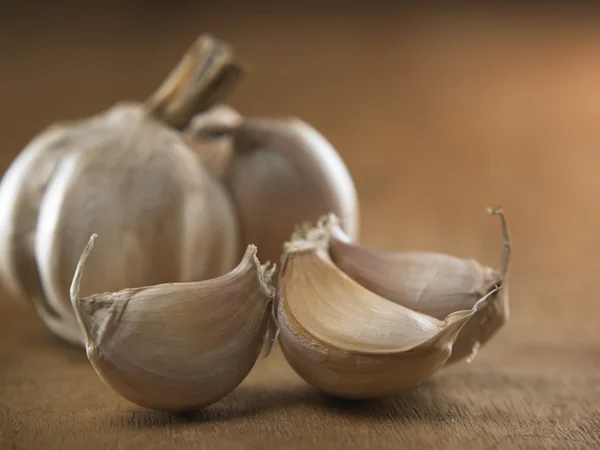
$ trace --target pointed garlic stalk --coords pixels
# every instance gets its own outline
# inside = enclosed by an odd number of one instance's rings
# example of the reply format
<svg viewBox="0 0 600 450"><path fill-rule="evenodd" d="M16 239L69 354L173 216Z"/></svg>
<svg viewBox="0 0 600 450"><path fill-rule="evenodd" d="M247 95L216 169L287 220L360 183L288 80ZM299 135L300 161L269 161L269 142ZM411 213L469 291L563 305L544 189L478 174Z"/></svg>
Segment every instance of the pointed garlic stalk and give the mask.
<svg viewBox="0 0 600 450"><path fill-rule="evenodd" d="M227 155L222 154L216 175L223 179L237 207L242 235L242 244L256 244L266 259L279 260L285 242L297 224L316 221L323 214L334 212L341 220L341 228L354 240L359 234L359 205L353 181L342 159L329 142L316 130L308 124L298 119L244 118L240 120L222 111L214 114L212 122L201 117L190 133L203 137L205 146L210 146L211 135L215 143L223 142L223 136L233 136L232 148Z"/></svg>
<svg viewBox="0 0 600 450"><path fill-rule="evenodd" d="M275 324L271 321L274 290L271 281L275 267L261 266L256 256L257 248L249 245L240 263L230 272L218 278L196 282L162 284L88 296L82 299L79 293L84 265L92 249L96 235L92 235L79 260L70 291L71 300L84 336L88 357L99 376L115 391L133 403L146 408L167 411L191 411L210 405L230 393L243 381L254 365L267 338L268 329Z"/></svg>
<svg viewBox="0 0 600 450"><path fill-rule="evenodd" d="M330 216L327 226L331 237L330 253L333 261L344 273L369 290L395 303L441 320L454 311L471 309L483 296L495 292L462 329L454 345L448 364L464 359L472 360L480 348L502 327L509 317L509 306L505 281L509 265L511 246L507 223L501 209L489 209L488 213L498 215L501 219L504 250L501 266L498 270L483 266L476 261L433 252L377 252L354 244L337 223L335 217ZM504 289L496 290L499 285L504 285Z"/></svg>
<svg viewBox="0 0 600 450"><path fill-rule="evenodd" d="M418 385L441 368L451 355L453 344L462 327L489 300L489 294L467 309L454 311L441 320L409 309L389 301L355 282L334 264L329 255L329 232L320 225L301 236L296 235L286 246L277 295L280 332L279 339L285 357L298 374L316 388L333 395L350 398L371 398L385 396Z"/></svg>
<svg viewBox="0 0 600 450"><path fill-rule="evenodd" d="M221 99L227 97L244 76L246 64L237 59L231 46L209 34L204 34L197 38L177 65L162 84L146 102L145 107L152 115L160 117L162 121L176 128L184 128L195 114L205 110L215 104Z"/></svg>
<svg viewBox="0 0 600 450"><path fill-rule="evenodd" d="M12 297L30 302L49 329L65 340L82 345L81 337L68 296L68 287L80 250L91 233L97 231L105 235L105 246L90 261L91 265L100 264L102 268L83 281L82 293L113 290L169 281L183 281L218 276L231 268L239 254L237 220L229 197L186 141L185 135L168 125L181 126L193 115L221 99L238 80L242 71L228 46L208 34L196 40L178 66L146 103L122 102L92 117L53 125L36 137L13 161L0 183L0 277Z"/></svg>

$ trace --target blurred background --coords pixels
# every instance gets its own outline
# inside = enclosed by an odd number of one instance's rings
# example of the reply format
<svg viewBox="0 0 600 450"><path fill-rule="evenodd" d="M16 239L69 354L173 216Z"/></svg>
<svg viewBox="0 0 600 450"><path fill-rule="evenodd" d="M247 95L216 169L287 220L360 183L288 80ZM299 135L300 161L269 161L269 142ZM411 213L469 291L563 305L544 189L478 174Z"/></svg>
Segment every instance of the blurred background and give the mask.
<svg viewBox="0 0 600 450"><path fill-rule="evenodd" d="M486 206L504 206L512 233L514 253L510 282L513 315L508 326L481 356L483 364L503 359L524 368L568 371L598 365L599 307L595 283L600 263L600 17L598 9L578 4L487 2L390 6L376 1L351 6L349 2L184 1L154 2L104 0L100 2L46 3L3 5L0 14L0 122L2 131L0 165L2 171L29 140L51 122L94 114L121 100L143 100L159 85L197 35L208 31L229 42L254 69L231 97L229 103L247 115L300 117L321 131L341 154L354 177L362 207L362 243L373 248L438 250L498 266L501 249L499 220L486 214ZM2 301L4 312L18 309Z"/></svg>
<svg viewBox="0 0 600 450"><path fill-rule="evenodd" d="M316 126L339 150L355 178L362 205L362 242L377 248L421 248L443 251L496 263L500 249L499 225L485 213L485 206L503 205L509 218L514 240L513 283L518 283L514 301L516 312L532 303L533 292L551 309L595 301L591 282L598 269L600 209L596 204L600 183L597 173L600 160L600 11L590 6L502 2L435 4L385 6L387 2L368 3L233 1L173 1L165 3L102 1L3 4L0 14L0 87L2 135L0 157L2 171L29 140L51 122L94 114L123 99L143 100L155 89L199 33L210 32L232 44L253 69L229 102L246 115L296 115Z"/></svg>

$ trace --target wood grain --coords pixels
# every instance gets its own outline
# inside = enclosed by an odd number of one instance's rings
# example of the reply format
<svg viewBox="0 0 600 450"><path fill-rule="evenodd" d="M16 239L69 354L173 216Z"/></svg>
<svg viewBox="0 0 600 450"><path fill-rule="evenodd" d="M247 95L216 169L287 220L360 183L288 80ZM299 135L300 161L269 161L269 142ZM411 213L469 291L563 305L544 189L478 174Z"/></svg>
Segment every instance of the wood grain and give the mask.
<svg viewBox="0 0 600 450"><path fill-rule="evenodd" d="M255 69L232 97L232 104L248 115L297 115L317 127L339 150L355 178L362 206L362 243L374 248L439 250L497 265L501 250L499 223L485 213L485 207L501 204L507 213L514 242L514 257L510 280L512 315L509 325L472 362L445 370L417 389L380 402L337 401L315 392L293 373L277 348L269 359L259 362L247 380L225 400L195 415L173 415L144 410L121 399L99 380L81 351L60 343L47 332L31 310L3 296L0 302L0 449L121 448L285 449L516 448L578 449L600 447L600 305L595 281L600 267L600 178L597 174L600 161L600 16L594 13L552 12L542 15L520 10L475 11L471 10L349 11L295 11L259 9L226 14L184 1L169 14L128 3L108 4L93 11L71 10L44 19L44 15L4 15L0 85L2 136L0 163L4 169L26 142L51 121L91 114L122 98L145 99L198 34L207 30L231 42Z"/></svg>

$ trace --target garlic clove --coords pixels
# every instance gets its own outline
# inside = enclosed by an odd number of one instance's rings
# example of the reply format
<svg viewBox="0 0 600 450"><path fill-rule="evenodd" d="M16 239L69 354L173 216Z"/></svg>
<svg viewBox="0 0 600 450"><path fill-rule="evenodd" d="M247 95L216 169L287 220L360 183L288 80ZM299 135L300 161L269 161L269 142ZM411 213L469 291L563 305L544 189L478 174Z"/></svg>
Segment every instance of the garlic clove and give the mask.
<svg viewBox="0 0 600 450"><path fill-rule="evenodd" d="M281 270L277 297L280 334L279 340L285 357L298 374L316 388L333 395L350 398L371 398L385 396L418 385L442 367L450 357L454 340L464 325L489 298L484 298L467 310L455 311L442 321L389 301L366 289L342 272L331 260L328 252L329 240L327 231L318 227L287 244Z"/></svg>
<svg viewBox="0 0 600 450"><path fill-rule="evenodd" d="M239 252L237 223L232 204L224 190L204 167L179 134L149 117L144 108L133 104L118 104L106 113L105 118L111 129L93 140L86 135L77 142L79 150L65 155L56 169L42 199L35 234L35 256L41 281L48 304L61 315L75 318L67 291L82 248L91 234L96 231L104 235L104 245L89 260L90 276L83 279L82 294L87 294L174 281L187 281L212 278L232 269Z"/></svg>
<svg viewBox="0 0 600 450"><path fill-rule="evenodd" d="M230 272L218 278L197 282L163 284L89 296L81 299L79 292L84 264L93 247L96 235L92 235L79 260L70 291L71 300L84 336L88 357L100 377L118 393L133 403L146 408L167 411L190 411L212 404L225 396L238 386L252 369L265 342L271 314L274 291L271 279L274 269L259 265L256 247L249 245L240 263Z"/></svg>
<svg viewBox="0 0 600 450"><path fill-rule="evenodd" d="M233 138L230 131L237 126L243 121L243 117L233 108L227 105L219 104L193 117L185 130L186 136L189 144L200 157L205 165L218 179L222 179L226 169L231 159L233 148Z"/></svg>
<svg viewBox="0 0 600 450"><path fill-rule="evenodd" d="M496 286L504 284L508 268L511 247L507 224L503 212L499 209L490 209L489 213L501 216L504 249L502 266L498 270L483 266L476 261L433 252L379 252L364 248L352 243L339 226L334 216L328 217L327 224L331 238L331 246L330 251L332 259L339 268L354 280L371 291L391 301L416 311L441 319L454 311L471 309L480 298L496 290ZM472 360L479 348L483 345L502 327L509 317L509 307L506 287L494 293L461 330L448 363L452 363L464 359Z"/></svg>
<svg viewBox="0 0 600 450"><path fill-rule="evenodd" d="M246 118L240 125L230 130L234 136L234 149L231 161L223 178L237 206L242 232L242 242L256 244L265 258L271 260L279 260L284 243L293 231L296 225L308 221L315 221L322 215L332 211L342 219L342 228L353 240L358 235L359 219L357 194L351 177L341 158L328 141L310 125L298 119L280 120L276 119Z"/></svg>

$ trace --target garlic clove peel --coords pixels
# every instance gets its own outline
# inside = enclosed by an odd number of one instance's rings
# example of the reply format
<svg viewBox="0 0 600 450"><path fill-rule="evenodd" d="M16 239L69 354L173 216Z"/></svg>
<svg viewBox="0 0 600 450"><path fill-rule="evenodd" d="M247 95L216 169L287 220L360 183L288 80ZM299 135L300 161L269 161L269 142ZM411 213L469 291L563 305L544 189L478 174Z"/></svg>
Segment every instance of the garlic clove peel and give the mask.
<svg viewBox="0 0 600 450"><path fill-rule="evenodd" d="M386 396L420 384L440 369L449 358L457 335L465 324L490 298L485 297L467 310L453 312L442 320L414 311L383 298L363 287L341 271L330 258L328 251L328 233L322 228L315 228L303 237L297 237L287 244L280 274L277 299L280 332L279 339L285 357L297 373L315 388L336 396L351 398L370 398Z"/></svg>
<svg viewBox="0 0 600 450"><path fill-rule="evenodd" d="M261 266L256 256L257 248L249 245L243 258L232 271L218 278L196 282L162 284L88 296L81 299L79 294L85 261L92 250L96 235L92 235L79 260L71 286L70 295L85 341L88 357L100 377L115 391L130 401L145 408L167 411L192 411L214 403L233 391L245 378L257 360L264 345L269 345L267 333L270 325L274 292L271 279L274 269Z"/></svg>
<svg viewBox="0 0 600 450"><path fill-rule="evenodd" d="M462 329L456 341L449 364L464 359L472 360L480 347L486 343L502 327L509 317L508 295L506 286L501 290L496 290L497 286L504 285L509 264L511 247L507 223L502 209L488 209L488 213L497 215L501 218L504 249L501 267L497 269L483 266L475 260L462 259L449 255L432 252L378 252L354 244L344 233L333 215L326 220L331 239L330 253L335 264L345 273L364 287L393 302L422 313L442 319L453 311L471 309L479 299L493 291L495 292Z"/></svg>
<svg viewBox="0 0 600 450"><path fill-rule="evenodd" d="M315 221L325 213L334 212L341 220L341 228L354 240L359 234L359 209L357 195L352 179L340 156L326 139L310 125L298 119L245 118L239 125L223 130L233 134L233 152L224 174L223 179L237 207L244 244L252 243L257 245L266 259L279 260L284 243L293 231L296 225L308 221Z"/></svg>

